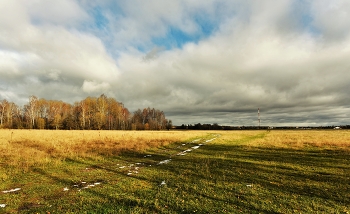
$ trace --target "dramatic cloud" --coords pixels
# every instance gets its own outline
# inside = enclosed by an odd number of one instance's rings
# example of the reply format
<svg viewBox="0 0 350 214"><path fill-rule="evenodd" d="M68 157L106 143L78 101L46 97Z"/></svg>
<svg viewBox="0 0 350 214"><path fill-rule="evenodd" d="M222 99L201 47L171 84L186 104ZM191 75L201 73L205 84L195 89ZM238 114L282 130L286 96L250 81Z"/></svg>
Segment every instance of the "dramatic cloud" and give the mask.
<svg viewBox="0 0 350 214"><path fill-rule="evenodd" d="M0 100L5 99L24 105L30 95L51 99L58 99L73 103L88 96L97 96L103 93L124 103L131 111L149 106L164 110L166 114L175 124L190 123L215 123L233 125L257 125L257 107L261 112L262 124L275 126L288 125L328 125L349 124L350 96L347 91L350 86L349 60L350 54L350 25L347 21L350 17L350 5L346 0L324 1L249 1L243 0L195 1L104 1L100 3L89 1L26 1L16 0L1 2L0 10Z"/></svg>

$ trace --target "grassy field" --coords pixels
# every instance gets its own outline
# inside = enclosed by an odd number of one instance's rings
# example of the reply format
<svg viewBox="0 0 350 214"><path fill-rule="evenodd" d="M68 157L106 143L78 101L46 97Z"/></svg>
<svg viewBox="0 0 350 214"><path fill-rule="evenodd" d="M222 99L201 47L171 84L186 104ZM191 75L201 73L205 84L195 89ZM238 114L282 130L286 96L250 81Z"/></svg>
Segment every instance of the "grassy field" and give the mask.
<svg viewBox="0 0 350 214"><path fill-rule="evenodd" d="M181 213L350 213L350 132L345 130L255 131L167 131L163 132L85 131L0 130L0 213Z"/></svg>

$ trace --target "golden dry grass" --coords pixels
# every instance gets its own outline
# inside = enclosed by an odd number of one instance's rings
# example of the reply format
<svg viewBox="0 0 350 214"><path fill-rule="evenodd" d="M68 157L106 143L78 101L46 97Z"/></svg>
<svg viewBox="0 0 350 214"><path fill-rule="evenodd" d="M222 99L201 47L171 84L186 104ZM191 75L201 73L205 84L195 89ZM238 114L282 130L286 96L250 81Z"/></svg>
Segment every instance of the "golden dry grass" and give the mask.
<svg viewBox="0 0 350 214"><path fill-rule="evenodd" d="M260 137L246 143L251 146L276 147L298 149L303 149L307 147L317 147L321 149L335 149L350 150L350 130L274 130L270 131L264 131ZM250 132L245 133L249 134Z"/></svg>
<svg viewBox="0 0 350 214"><path fill-rule="evenodd" d="M33 166L57 165L67 158L91 158L96 160L110 156L117 155L122 151L128 150L139 151L143 151L149 148L163 146L175 142L179 142L207 135L209 131L92 131L36 130L0 130L0 155L1 165L9 166L26 171ZM336 149L350 150L350 131L344 130L314 130L284 131L274 130L270 131L262 130L257 131L212 131L211 133L220 133L220 138L217 142L221 141L225 143L230 142L236 144L238 143L254 147L278 147L285 148L302 149L309 146L330 149L338 148Z"/></svg>
<svg viewBox="0 0 350 214"><path fill-rule="evenodd" d="M141 151L154 147L163 146L174 142L178 142L201 136L206 135L206 132L161 131L69 131L59 130L55 131L49 130L0 130L0 159L3 165L11 166L25 170L32 166L44 166L47 164L60 164L61 161L67 158L90 158L97 159L112 155L116 155L122 151L128 150Z"/></svg>

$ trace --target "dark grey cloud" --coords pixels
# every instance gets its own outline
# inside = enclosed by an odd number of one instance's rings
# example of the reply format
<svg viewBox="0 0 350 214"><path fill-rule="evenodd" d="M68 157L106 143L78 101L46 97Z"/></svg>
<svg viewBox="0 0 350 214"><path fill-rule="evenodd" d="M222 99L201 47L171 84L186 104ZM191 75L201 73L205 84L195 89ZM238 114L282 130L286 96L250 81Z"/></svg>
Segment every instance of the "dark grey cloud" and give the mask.
<svg viewBox="0 0 350 214"><path fill-rule="evenodd" d="M143 58L143 60L148 61L152 60L156 58L158 54L159 53L164 50L166 49L163 47L156 47L154 48L146 54Z"/></svg>

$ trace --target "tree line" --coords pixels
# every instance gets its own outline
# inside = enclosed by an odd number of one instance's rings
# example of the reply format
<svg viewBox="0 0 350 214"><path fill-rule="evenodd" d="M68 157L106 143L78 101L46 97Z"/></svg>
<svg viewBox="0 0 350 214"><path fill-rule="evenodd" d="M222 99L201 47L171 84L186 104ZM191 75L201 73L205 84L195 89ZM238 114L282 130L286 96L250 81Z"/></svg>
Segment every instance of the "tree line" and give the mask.
<svg viewBox="0 0 350 214"><path fill-rule="evenodd" d="M124 105L113 98L109 98L103 94L98 97L88 97L83 100L76 102L72 105L63 101L40 99L35 96L30 96L28 103L21 107L4 99L0 103L0 128L25 129L38 129L91 130L158 130L169 129L173 126L171 120L166 119L164 112L153 108L149 108L139 109L132 114Z"/></svg>

